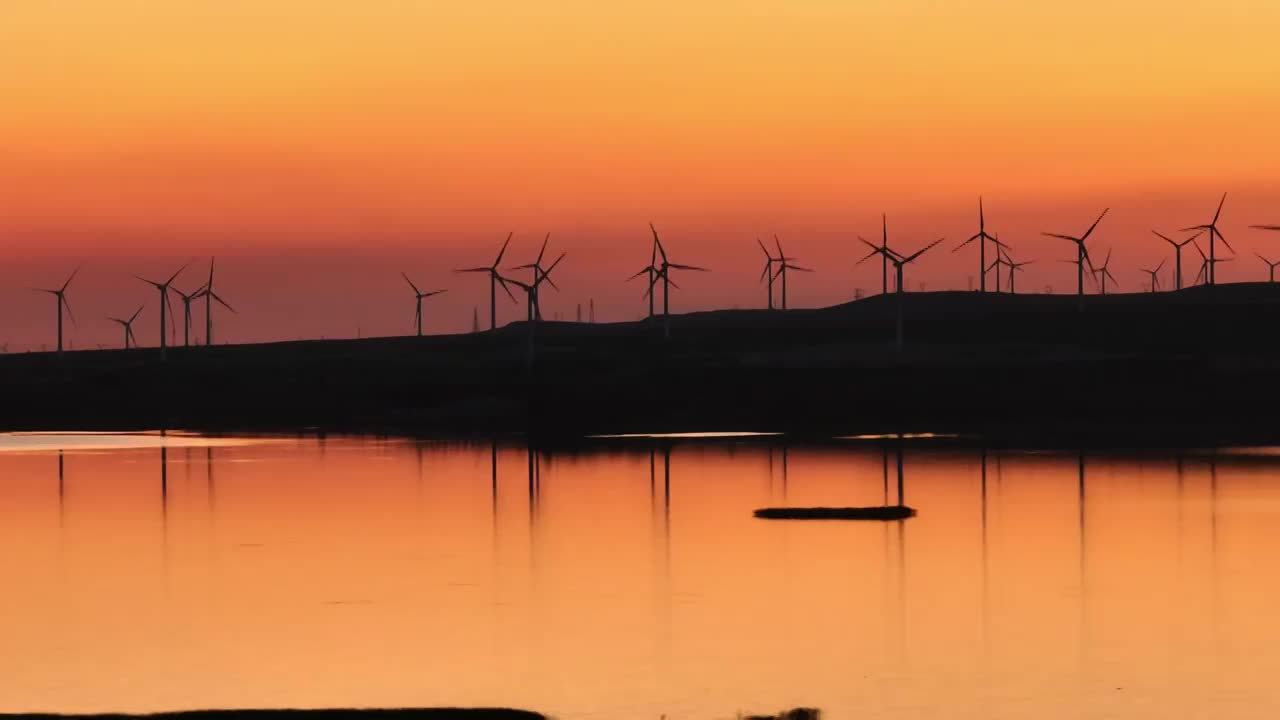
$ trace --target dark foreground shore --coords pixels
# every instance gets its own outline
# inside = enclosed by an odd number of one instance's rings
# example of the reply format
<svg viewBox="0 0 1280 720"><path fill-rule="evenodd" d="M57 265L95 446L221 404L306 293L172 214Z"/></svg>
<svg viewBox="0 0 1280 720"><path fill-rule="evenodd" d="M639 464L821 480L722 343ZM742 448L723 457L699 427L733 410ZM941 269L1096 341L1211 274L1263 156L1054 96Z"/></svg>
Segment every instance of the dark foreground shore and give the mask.
<svg viewBox="0 0 1280 720"><path fill-rule="evenodd" d="M1274 415L1280 400L1280 284L1237 284L1169 293L1098 296L1005 295L949 292L881 296L820 310L706 312L640 322L615 324L539 323L529 358L530 327L523 323L469 335L296 342L171 350L165 363L155 349L0 355L0 429L36 430L173 428L217 431L328 430L497 434L517 433L554 440L593 434L736 430L819 435L909 432L974 434L1007 439L1046 434L1072 442L1121 442L1132 445L1279 441ZM900 352L894 341L899 302L903 309L905 342Z"/></svg>

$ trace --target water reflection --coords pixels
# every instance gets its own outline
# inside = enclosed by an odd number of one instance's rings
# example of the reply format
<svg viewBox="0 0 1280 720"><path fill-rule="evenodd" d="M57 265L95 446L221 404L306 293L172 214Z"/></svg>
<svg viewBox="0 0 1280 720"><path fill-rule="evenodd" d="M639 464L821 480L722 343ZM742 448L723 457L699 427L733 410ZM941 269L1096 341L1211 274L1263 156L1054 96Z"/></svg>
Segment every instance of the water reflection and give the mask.
<svg viewBox="0 0 1280 720"><path fill-rule="evenodd" d="M1264 453L1044 454L938 444L930 439L883 437L858 443L792 444L781 438L613 438L565 451L494 441L479 444L331 436L268 442L102 447L35 448L0 457L0 632L9 651L0 660L0 710L150 710L197 706L518 705L567 717L724 717L740 709L819 705L829 717L929 717L1230 716L1242 706L1263 716L1277 707L1271 679L1280 667L1280 626L1272 618L1280 582L1270 570L1280 558L1280 457ZM905 503L908 488L919 517L890 523L770 522L753 519L752 509L781 502L799 507Z"/></svg>

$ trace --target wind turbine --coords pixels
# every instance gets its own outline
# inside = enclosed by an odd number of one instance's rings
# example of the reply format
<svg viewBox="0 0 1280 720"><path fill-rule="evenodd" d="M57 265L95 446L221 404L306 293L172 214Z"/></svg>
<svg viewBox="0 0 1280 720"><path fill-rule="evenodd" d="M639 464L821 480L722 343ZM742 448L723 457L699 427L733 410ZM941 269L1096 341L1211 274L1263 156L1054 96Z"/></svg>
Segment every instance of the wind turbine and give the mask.
<svg viewBox="0 0 1280 720"><path fill-rule="evenodd" d="M768 296L767 307L770 311L774 309L773 300L773 290L774 280L773 265L775 260L761 241L757 236L757 243L766 256L766 264L760 277L761 282L767 281L767 286Z"/></svg>
<svg viewBox="0 0 1280 720"><path fill-rule="evenodd" d="M1093 272L1100 282L1101 293L1104 297L1107 292L1107 280L1109 279L1113 282L1119 283L1114 276L1109 270L1109 262L1111 258L1111 250L1108 250L1104 263L1100 266L1092 267Z"/></svg>
<svg viewBox="0 0 1280 720"><path fill-rule="evenodd" d="M409 278L406 273L401 272L402 276L413 290L416 298L416 308L415 319L416 333L418 337L422 337L422 303L424 299L447 292L447 290L438 290L423 293Z"/></svg>
<svg viewBox="0 0 1280 720"><path fill-rule="evenodd" d="M1207 284L1212 285L1216 284L1216 275L1215 266L1217 262L1215 250L1215 240L1220 240L1234 253L1233 249L1218 229L1217 225L1227 194L1224 193L1212 221L1207 224L1194 226L1182 229L1186 231L1195 230L1208 231L1209 235L1208 272L1206 278Z"/></svg>
<svg viewBox="0 0 1280 720"><path fill-rule="evenodd" d="M544 282L550 282L549 277L551 272L566 257L564 252L549 267L544 270L531 285L514 279L504 278L505 283L513 284L525 291L527 306L527 318L529 327L528 342L528 362L532 365L534 352L534 341L536 329L540 315L538 308L538 296L539 286Z"/></svg>
<svg viewBox="0 0 1280 720"><path fill-rule="evenodd" d="M132 329L132 325L145 306L145 304L139 307L129 319L125 320L113 317L109 317L108 319L122 326L124 334L124 348L129 349L132 343L133 348L137 346L136 339Z"/></svg>
<svg viewBox="0 0 1280 720"><path fill-rule="evenodd" d="M163 283L136 276L140 280L155 287L160 292L160 348L162 361L166 358L167 350L167 343L165 333L165 323L167 312L172 312L169 300L168 291L171 284L189 263L180 268ZM169 316L169 325L172 333L174 322Z"/></svg>
<svg viewBox="0 0 1280 720"><path fill-rule="evenodd" d="M1095 222L1079 237L1061 234L1043 232L1042 235L1066 240L1074 242L1078 248L1078 256L1075 262L1077 266L1078 296L1083 299L1084 293L1084 273L1085 263L1090 261L1085 243L1088 238L1109 210L1108 208L1103 210Z"/></svg>
<svg viewBox="0 0 1280 720"><path fill-rule="evenodd" d="M997 250L1004 254L1004 263L1009 269L1009 290L1010 294L1016 294L1016 288L1015 281L1017 272L1022 270L1024 266L1035 263L1032 261L1027 261L1017 262L1013 260L1009 254L1002 249Z"/></svg>
<svg viewBox="0 0 1280 720"><path fill-rule="evenodd" d="M57 316L57 352L60 357L63 352L63 328L62 311L64 307L73 324L76 323L71 307L66 298L66 292L73 279L79 273L79 268L76 268L59 289L36 289L37 291L51 294L55 296Z"/></svg>
<svg viewBox="0 0 1280 720"><path fill-rule="evenodd" d="M191 305L193 301L200 297L204 289L203 287L189 293L185 293L176 287L172 290L179 295L182 301L184 309L184 339L183 346L187 348L190 344L190 332L192 321Z"/></svg>
<svg viewBox="0 0 1280 720"><path fill-rule="evenodd" d="M774 235L775 242L779 254L776 260L778 267L774 277L780 277L781 281L781 310L787 310L787 278L786 274L787 270L794 270L804 272L814 272L811 269L791 264L791 261L797 259L785 256L777 235Z"/></svg>
<svg viewBox="0 0 1280 720"><path fill-rule="evenodd" d="M1158 274L1167 260L1167 258L1161 260L1159 264L1153 269L1140 268L1141 272L1145 273L1149 275L1151 292L1155 293L1159 291L1159 279Z"/></svg>
<svg viewBox="0 0 1280 720"><path fill-rule="evenodd" d="M1276 267L1280 265L1280 261L1272 262L1260 254L1255 252L1255 255L1267 265L1269 269L1269 283L1275 283L1275 275Z"/></svg>
<svg viewBox="0 0 1280 720"><path fill-rule="evenodd" d="M658 278L662 278L664 295L663 304L663 317L669 317L669 287L674 284L670 279L670 270L675 269L708 272L708 268L670 262L654 225L650 223L656 248L661 257L661 263L655 270L655 275L651 282L651 291Z"/></svg>
<svg viewBox="0 0 1280 720"><path fill-rule="evenodd" d="M491 315L491 329L496 329L496 290L499 284L509 296L514 303L516 299L507 286L508 280L500 275L498 268L514 233L509 233L492 265L485 267L477 267L454 270L460 273L485 273L489 275L490 283Z"/></svg>
<svg viewBox="0 0 1280 720"><path fill-rule="evenodd" d="M651 260L649 265L629 277L627 281L630 281L646 275L648 280L646 287L645 295L648 299L648 317L652 318L655 314L653 289L655 281L655 274L657 271L657 260L658 246L656 242L651 245ZM770 309L772 309L772 282L770 279Z"/></svg>
<svg viewBox="0 0 1280 720"><path fill-rule="evenodd" d="M988 271L993 267L998 268L1001 262L998 252L1000 248L1005 247L995 236L988 234L985 230L985 220L982 196L979 200L979 231L951 251L956 252L975 240L979 242L980 256L980 292L986 292L985 278ZM997 257L992 266L988 267L985 261L985 248L988 240L997 246ZM997 291L998 293L999 276L997 270Z"/></svg>
<svg viewBox="0 0 1280 720"><path fill-rule="evenodd" d="M1191 243L1203 233L1203 231L1197 232L1181 242L1177 242L1156 230L1152 230L1153 234L1159 237L1173 247L1175 251L1175 289L1181 290L1183 285L1182 278L1182 265L1181 254L1183 247Z"/></svg>
<svg viewBox="0 0 1280 720"><path fill-rule="evenodd" d="M212 302L215 301L231 312L237 313L226 301L216 294L214 287L214 266L216 258L211 258L208 279L204 287L196 296L205 298L206 308L206 346L212 346L213 340Z"/></svg>
<svg viewBox="0 0 1280 720"><path fill-rule="evenodd" d="M885 251L892 253L887 244L887 219L886 215L882 213L882 241L880 246L875 246L860 236L857 238L862 242L872 247L877 247ZM889 255L882 253L882 294L887 294L888 274L888 269L891 259ZM856 264L860 264L867 259L874 256L874 253L865 257Z"/></svg>
<svg viewBox="0 0 1280 720"><path fill-rule="evenodd" d="M1216 259L1206 255L1198 243L1193 243L1193 245L1202 259L1200 269L1195 279L1194 284L1208 283L1210 278L1213 274L1212 266L1222 262L1229 262L1231 258Z"/></svg>
<svg viewBox="0 0 1280 720"><path fill-rule="evenodd" d="M900 352L903 346L904 284L904 267L918 258L944 240L944 238L940 238L909 256L902 256L886 246L880 247L863 240L873 251L862 259L868 259L876 254L880 254L895 266L897 287L896 294L898 298L897 306L896 341L897 347Z"/></svg>
<svg viewBox="0 0 1280 720"><path fill-rule="evenodd" d="M550 233L547 233L536 259L533 263L517 266L511 269L533 269L533 283L536 285L541 282L541 278L545 277L547 270L542 267L541 263L548 245ZM540 304L536 304L534 308L536 315L536 319L541 319ZM547 278L547 282L558 291L558 288L553 281Z"/></svg>

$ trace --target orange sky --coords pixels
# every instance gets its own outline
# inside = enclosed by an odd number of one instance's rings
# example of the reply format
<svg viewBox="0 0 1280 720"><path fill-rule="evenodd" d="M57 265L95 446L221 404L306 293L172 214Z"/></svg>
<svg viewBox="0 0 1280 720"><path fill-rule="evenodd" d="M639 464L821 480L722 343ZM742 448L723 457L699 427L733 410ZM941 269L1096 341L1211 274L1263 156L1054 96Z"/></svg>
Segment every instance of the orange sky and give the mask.
<svg viewBox="0 0 1280 720"><path fill-rule="evenodd" d="M485 285L447 273L454 264L479 264L508 230L519 232L524 254L547 229L573 257L559 311L595 296L605 317L633 317L641 303L617 278L647 260L645 222L656 220L685 260L714 266L718 273L687 284L684 307L762 304L755 281L754 235L782 232L792 252L825 272L795 287L794 305L827 305L874 285L875 270L852 271L854 233L870 234L885 210L907 249L940 236L959 239L973 233L975 197L987 195L993 226L1025 256L1049 260L1071 254L1036 232L1081 230L1104 205L1114 208L1096 243L1116 251L1121 284L1137 286L1137 265L1158 260L1147 229L1204 222L1222 191L1232 192L1223 228L1245 258L1220 272L1227 279L1257 278L1264 268L1250 253L1280 241L1246 229L1250 223L1280 222L1280 141L1277 137L1280 5L1252 0L1215 3L1095 0L1051 7L1010 0L963 2L800 0L789 2L561 2L539 7L515 1L350 3L335 0L9 1L0 6L0 197L0 319L18 345L51 342L38 299L17 288L50 282L82 260L89 264L81 304L130 307L145 296L126 274L216 251L232 258L225 281L251 312L228 327L229 339L394 333L409 328L394 274L405 266L429 285L450 287L436 330L465 330ZM976 263L966 255L939 255L918 269L930 286L965 287ZM1071 269L1046 261L1028 271L1024 288L1067 287ZM255 280L287 256L304 260L284 293ZM81 344L115 339L113 329L96 319L75 331Z"/></svg>

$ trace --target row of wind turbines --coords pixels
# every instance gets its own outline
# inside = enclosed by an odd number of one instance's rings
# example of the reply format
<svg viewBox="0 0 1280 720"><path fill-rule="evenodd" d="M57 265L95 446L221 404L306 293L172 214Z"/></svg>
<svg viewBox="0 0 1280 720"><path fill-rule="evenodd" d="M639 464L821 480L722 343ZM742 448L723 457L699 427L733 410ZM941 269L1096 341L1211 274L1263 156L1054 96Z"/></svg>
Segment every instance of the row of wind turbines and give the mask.
<svg viewBox="0 0 1280 720"><path fill-rule="evenodd" d="M183 331L183 347L191 346L192 304L202 298L205 302L206 345L213 345L213 306L215 302L232 312L237 312L214 290L215 259L211 258L208 277L205 284L187 293L172 285L190 264L184 265L165 280L159 281L137 276L135 278L155 288L159 294L160 348L162 360L167 355L168 337L175 334L175 323L173 319L173 309L169 294L170 289L182 299L184 312ZM80 270L76 268L58 289L32 288L37 292L48 293L54 297L56 306L57 353L60 357L64 350L64 312L74 325L76 320L67 296L68 289ZM126 319L109 315L106 319L120 326L123 334L123 343L125 350L138 345L132 326L146 307L145 302Z"/></svg>
<svg viewBox="0 0 1280 720"><path fill-rule="evenodd" d="M484 266L461 268L454 272L484 274L489 280L490 328L496 330L498 287L517 303L512 286L524 292L532 346L533 326L543 318L539 297L543 283L559 290L551 275L567 255L562 252L550 265L544 265L551 234L546 235L534 261L505 269L531 271L528 282L504 275L501 265L515 233L509 233L492 263ZM169 291L173 290L183 301L183 346L191 345L192 303L205 300L205 345L213 345L213 303L236 312L214 289L214 259L210 260L207 282L188 293L172 286L189 265L184 265L163 282L136 276L159 292L160 350L163 359L169 344L167 338L176 334ZM1190 244L1202 258L1194 284L1216 285L1216 265L1233 260L1218 255L1218 242L1234 253L1219 225L1226 197L1224 193L1210 222L1180 229L1189 235L1178 241L1157 230L1151 231L1174 250L1173 287L1183 289L1183 250ZM954 253L976 242L979 262L979 292L986 292L988 277L994 277L994 291L1002 292L1002 278L1007 277L1007 291L1015 294L1017 273L1035 260L1015 260L1012 247L987 229L983 199L979 198L978 231L955 247ZM662 293L661 313L669 334L670 290L680 288L672 277L672 271L709 272L707 267L673 262L655 226L650 222L652 237L650 262L627 280L648 279L643 297L648 300L648 317L657 315L656 294ZM1109 211L1105 208L1080 236L1045 231L1042 235L1074 243L1077 257L1062 261L1076 265L1077 296L1084 297L1086 276L1098 284L1102 295L1117 281L1110 267L1110 250L1101 265L1094 265L1087 242ZM905 268L945 241L942 237L908 254L889 245L887 217L882 214L882 232L879 244L857 237L870 251L855 264L860 264L879 256L882 268L882 293L890 293L889 271L892 265L897 295L906 292ZM773 250L757 237L756 241L766 259L759 281L766 284L768 309L787 309L788 272L811 273L815 270L797 264L798 258L787 255L778 236L773 236ZM63 311L75 323L66 292L80 269L75 270L58 289L35 289L54 296L57 308L57 353L63 353ZM415 303L414 329L419 337L424 334L424 301L448 291L443 289L424 291L404 272L400 273L412 291ZM127 318L111 316L107 318L121 327L125 349L138 346L132 327L145 308L145 303ZM1153 268L1138 268L1148 276L1151 293L1161 291L1160 273L1168 257ZM1268 267L1271 283L1279 263L1255 253ZM1256 229L1280 232L1280 225L1252 225ZM1207 254L1197 241L1207 235ZM989 244L994 254L991 263L987 262Z"/></svg>

